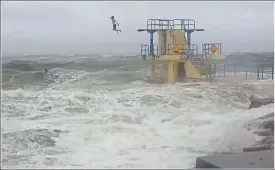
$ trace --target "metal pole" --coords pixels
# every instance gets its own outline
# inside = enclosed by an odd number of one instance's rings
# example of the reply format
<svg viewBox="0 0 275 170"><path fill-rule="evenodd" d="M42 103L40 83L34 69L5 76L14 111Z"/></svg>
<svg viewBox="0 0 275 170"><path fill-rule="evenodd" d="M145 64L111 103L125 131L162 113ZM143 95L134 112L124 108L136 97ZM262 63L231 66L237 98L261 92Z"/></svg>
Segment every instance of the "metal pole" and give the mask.
<svg viewBox="0 0 275 170"><path fill-rule="evenodd" d="M225 71L226 67L224 63L223 67L224 65L223 70L224 68L224 76L225 78L225 73L226 69Z"/></svg>
<svg viewBox="0 0 275 170"><path fill-rule="evenodd" d="M191 32L187 32L187 38L188 44L188 48L190 51L191 41Z"/></svg>
<svg viewBox="0 0 275 170"><path fill-rule="evenodd" d="M247 66L245 66L245 78L247 78Z"/></svg>
<svg viewBox="0 0 275 170"><path fill-rule="evenodd" d="M154 55L154 50L153 37L153 33L155 32L149 32L150 34L150 55L154 56L152 55Z"/></svg>
<svg viewBox="0 0 275 170"><path fill-rule="evenodd" d="M236 64L234 64L234 77L236 77Z"/></svg>
<svg viewBox="0 0 275 170"><path fill-rule="evenodd" d="M274 65L272 65L272 73L271 71L272 77L272 81L273 79L274 74L273 76L274 73Z"/></svg>
<svg viewBox="0 0 275 170"><path fill-rule="evenodd" d="M260 75L259 77L260 71L260 67L261 66L257 65L257 77L258 81L259 79Z"/></svg>
<svg viewBox="0 0 275 170"><path fill-rule="evenodd" d="M264 79L264 65L262 65L262 79Z"/></svg>
<svg viewBox="0 0 275 170"><path fill-rule="evenodd" d="M216 73L217 69L216 62L214 65L214 69L213 76L217 77L216 76Z"/></svg>

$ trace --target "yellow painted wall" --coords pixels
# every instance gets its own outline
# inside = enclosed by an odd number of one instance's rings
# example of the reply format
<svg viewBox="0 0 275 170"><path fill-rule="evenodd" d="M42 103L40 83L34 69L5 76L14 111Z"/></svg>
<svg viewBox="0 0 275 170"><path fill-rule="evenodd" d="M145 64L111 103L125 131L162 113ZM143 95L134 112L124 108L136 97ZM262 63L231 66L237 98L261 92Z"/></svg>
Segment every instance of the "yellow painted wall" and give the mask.
<svg viewBox="0 0 275 170"><path fill-rule="evenodd" d="M180 30L167 30L165 31L158 31L158 42L159 40L158 47L158 54L160 55L164 55L165 53L169 54L173 54L173 51L171 50L172 46L170 45L175 44L185 44L184 49L184 50L188 51L188 47L186 38L185 33L184 31ZM166 50L168 44L170 44L169 48L169 52L168 50Z"/></svg>
<svg viewBox="0 0 275 170"><path fill-rule="evenodd" d="M166 61L168 62L164 64L165 66L164 73L163 75L166 82L167 83L171 83L176 82L178 74L178 61ZM190 60L185 60L184 62L186 73L186 78L193 79L202 79L200 74L198 70L196 68L191 62Z"/></svg>
<svg viewBox="0 0 275 170"><path fill-rule="evenodd" d="M210 56L212 59L213 60L221 60L225 59L225 56L222 54L215 53L214 55L210 55Z"/></svg>
<svg viewBox="0 0 275 170"><path fill-rule="evenodd" d="M174 35L173 37L174 33L175 30L167 30L166 33L166 44L174 44Z"/></svg>
<svg viewBox="0 0 275 170"><path fill-rule="evenodd" d="M164 71L163 73L164 79L166 83L172 83L176 82L177 76L177 62L175 61L167 61L167 62L163 64L163 69L164 67L163 71Z"/></svg>
<svg viewBox="0 0 275 170"><path fill-rule="evenodd" d="M150 77L151 80L155 80L156 77L155 72L155 64L157 63L162 65L162 74L166 83L172 83L177 81L178 71L178 66L179 60L161 60L163 61L155 60L151 60L150 65L151 70L149 71L151 72ZM191 60L182 60L179 62L184 62L186 73L186 78L189 79L202 79L202 77L200 74L200 73L192 63Z"/></svg>
<svg viewBox="0 0 275 170"><path fill-rule="evenodd" d="M184 48L184 49L188 50L187 42L185 34L185 32L181 30L167 30L166 37L166 43L171 45L172 44L186 44ZM172 46L170 46L169 49L169 54L172 54L175 53L171 50Z"/></svg>
<svg viewBox="0 0 275 170"><path fill-rule="evenodd" d="M159 39L158 48L159 59L153 61L151 60L151 80L155 79L155 73L152 73L153 72L155 72L155 63L157 62L161 62L163 70L163 76L166 83L172 83L176 81L177 80L178 72L178 63L180 62L184 62L186 73L186 78L193 79L201 79L201 76L199 70L197 70L196 66L188 59L183 59L180 57L185 55L170 55L174 53L170 50L172 47L172 44L184 44L184 51L187 52L188 50L187 40L186 39L185 32L181 30L167 30L165 31L158 31L158 41ZM169 52L167 48L169 43L171 46L169 46Z"/></svg>
<svg viewBox="0 0 275 170"><path fill-rule="evenodd" d="M167 49L167 54L172 54L173 53L171 49L172 45L171 47L171 44L174 44L174 39L175 41L174 35L174 31L176 30L167 30L166 37L166 41L167 45L170 44L169 48L168 46L166 47L170 49Z"/></svg>
<svg viewBox="0 0 275 170"><path fill-rule="evenodd" d="M158 55L162 55L165 54L166 47L165 49L166 45L166 31L160 31L156 32L158 33Z"/></svg>
<svg viewBox="0 0 275 170"><path fill-rule="evenodd" d="M167 60L165 61L172 60L179 60L180 58L180 56L178 55L161 55L163 56L159 56L158 60Z"/></svg>
<svg viewBox="0 0 275 170"><path fill-rule="evenodd" d="M175 41L174 40L175 44L186 44L187 46L187 40L186 39L185 32L181 30L174 30L173 33L174 31Z"/></svg>
<svg viewBox="0 0 275 170"><path fill-rule="evenodd" d="M164 79L165 83L168 83L168 62L165 62L161 64L162 66L162 75Z"/></svg>
<svg viewBox="0 0 275 170"><path fill-rule="evenodd" d="M200 79L201 77L200 73L195 66L195 64L194 66L189 58L188 60L183 61L185 62L186 77L188 78L195 79Z"/></svg>
<svg viewBox="0 0 275 170"><path fill-rule="evenodd" d="M175 62L174 66L175 74L175 80L177 80L178 74L178 62Z"/></svg>

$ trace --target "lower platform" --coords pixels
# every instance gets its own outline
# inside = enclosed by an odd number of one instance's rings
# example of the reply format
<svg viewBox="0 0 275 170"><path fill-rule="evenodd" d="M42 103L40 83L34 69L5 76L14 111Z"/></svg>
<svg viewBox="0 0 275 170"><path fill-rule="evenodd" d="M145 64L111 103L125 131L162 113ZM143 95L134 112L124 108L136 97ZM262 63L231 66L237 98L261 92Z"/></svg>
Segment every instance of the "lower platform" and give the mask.
<svg viewBox="0 0 275 170"><path fill-rule="evenodd" d="M141 60L143 61L149 65L150 65L150 80L155 81L156 79L156 67L162 66L161 67L162 76L164 79L164 83L172 83L184 80L201 81L207 80L208 81L212 80L212 78L215 74L215 66L213 70L212 66L214 65L205 64L205 60L201 58L184 58L180 59L178 58L182 56L177 55L169 56L164 55L163 54L162 59L155 59ZM171 61L166 59L171 58Z"/></svg>

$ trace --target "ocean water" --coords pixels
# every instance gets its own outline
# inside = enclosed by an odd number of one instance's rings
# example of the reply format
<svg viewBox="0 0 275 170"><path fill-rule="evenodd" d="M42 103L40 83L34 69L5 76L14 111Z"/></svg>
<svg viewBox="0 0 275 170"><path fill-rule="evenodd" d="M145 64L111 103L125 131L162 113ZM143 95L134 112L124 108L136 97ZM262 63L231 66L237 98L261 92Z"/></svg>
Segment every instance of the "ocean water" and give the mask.
<svg viewBox="0 0 275 170"><path fill-rule="evenodd" d="M265 80L257 80L255 73L250 73L245 78L243 71L238 71L237 76L232 77L232 70L227 70L228 76L224 77L221 81L165 84L151 84L146 81L148 68L131 57L114 57L110 56L82 57L40 57L3 58L2 85L1 93L2 101L1 105L2 117L1 121L2 157L1 167L16 168L190 168L195 166L196 157L221 152L240 152L242 148L253 144L260 139L245 128L245 124L252 119L273 112L274 105L270 104L259 108L248 110L251 94L261 97L269 97L274 95L274 84L270 77L265 75ZM45 75L44 68L48 68L49 72ZM249 70L256 70L251 66Z"/></svg>

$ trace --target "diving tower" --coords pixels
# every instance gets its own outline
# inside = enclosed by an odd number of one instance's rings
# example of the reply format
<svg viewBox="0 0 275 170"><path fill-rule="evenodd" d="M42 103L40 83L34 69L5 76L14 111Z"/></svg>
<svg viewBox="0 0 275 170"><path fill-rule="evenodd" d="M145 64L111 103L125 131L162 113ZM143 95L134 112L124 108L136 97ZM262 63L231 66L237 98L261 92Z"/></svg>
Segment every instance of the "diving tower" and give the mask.
<svg viewBox="0 0 275 170"><path fill-rule="evenodd" d="M192 79L199 80L204 79L211 80L212 75L215 74L215 61L220 60L225 58L222 54L222 43L212 43L202 44L202 55L199 55L198 51L199 51L197 44L191 44L191 34L194 32L204 31L204 29L197 29L195 24L195 20L191 19L148 19L147 22L147 27L143 29L139 29L136 31L140 32L147 31L150 35L150 40L149 44L141 45L141 59L149 62L151 66L150 77L151 81L156 79L155 71L156 73L156 64L162 65L163 71L163 76L166 83L170 83L184 79L185 80ZM157 33L158 37L158 44L154 44L154 33Z"/></svg>

